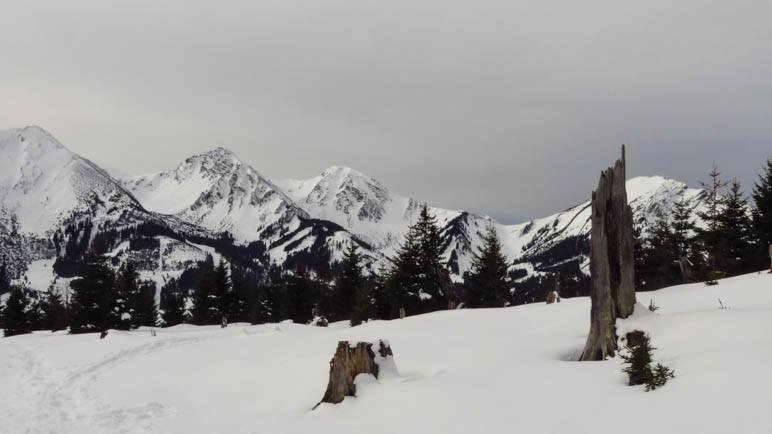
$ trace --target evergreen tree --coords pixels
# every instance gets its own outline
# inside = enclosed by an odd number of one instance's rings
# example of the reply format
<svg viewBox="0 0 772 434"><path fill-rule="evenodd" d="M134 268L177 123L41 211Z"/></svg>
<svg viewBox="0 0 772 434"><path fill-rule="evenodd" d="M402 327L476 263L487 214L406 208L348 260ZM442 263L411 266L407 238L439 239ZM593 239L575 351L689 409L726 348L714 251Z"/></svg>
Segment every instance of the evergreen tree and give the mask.
<svg viewBox="0 0 772 434"><path fill-rule="evenodd" d="M200 280L198 285L193 294L193 304L191 312L191 319L194 324L201 325L206 325L219 324L222 320L217 315L216 296L214 292L215 280L215 275L213 258L208 255L205 260L199 264L200 272Z"/></svg>
<svg viewBox="0 0 772 434"><path fill-rule="evenodd" d="M442 251L440 231L436 218L429 210L427 205L424 205L416 223L416 228L418 235L419 253L418 268L419 274L418 278L424 306L424 311L428 311L447 308L447 296L444 289L450 284L449 279L441 260Z"/></svg>
<svg viewBox="0 0 772 434"><path fill-rule="evenodd" d="M290 276L286 278L287 314L288 318L294 322L300 324L306 324L310 322L313 317L314 303L315 300L313 283L305 271L299 270L295 276Z"/></svg>
<svg viewBox="0 0 772 434"><path fill-rule="evenodd" d="M181 324L185 322L185 301L183 292L182 292L176 279L173 279L165 284L161 291L161 299L162 319L165 327L169 327Z"/></svg>
<svg viewBox="0 0 772 434"><path fill-rule="evenodd" d="M46 295L43 307L45 328L52 331L65 330L68 325L68 314L67 309L60 294L52 289L49 289Z"/></svg>
<svg viewBox="0 0 772 434"><path fill-rule="evenodd" d="M641 285L639 288L643 290L650 290L662 288L680 282L680 271L678 265L679 253L673 226L667 213L662 210L657 210L654 222L650 227L641 249L641 257L636 274L641 273L637 277Z"/></svg>
<svg viewBox="0 0 772 434"><path fill-rule="evenodd" d="M231 312L232 296L232 290L229 267L224 258L222 256L214 271L213 288L213 305L217 309L211 313L216 323L221 322L222 318L229 319L227 315Z"/></svg>
<svg viewBox="0 0 772 434"><path fill-rule="evenodd" d="M391 309L390 318L395 318L399 316L402 309L408 315L420 313L421 302L420 297L421 288L420 265L420 236L417 227L411 225L393 263L393 267L388 276L387 289Z"/></svg>
<svg viewBox="0 0 772 434"><path fill-rule="evenodd" d="M708 278L711 280L721 276L725 260L722 250L723 235L721 231L720 215L724 204L724 199L722 195L723 188L728 184L721 180L718 167L715 163L712 169L709 173L710 181L701 183L707 194L705 202L705 210L698 213L698 215L703 221L706 227L697 229L697 233L702 247L708 258Z"/></svg>
<svg viewBox="0 0 772 434"><path fill-rule="evenodd" d="M646 268L646 241L642 234L642 226L639 224L634 224L633 230L634 248L635 287L636 285L637 290L642 290L646 285L648 276ZM563 294L560 295L565 297Z"/></svg>
<svg viewBox="0 0 772 434"><path fill-rule="evenodd" d="M8 337L21 334L30 333L33 329L30 319L29 312L31 305L28 289L18 286L13 286L12 288L3 313L4 332L4 336Z"/></svg>
<svg viewBox="0 0 772 434"><path fill-rule="evenodd" d="M652 353L655 348L651 347L650 338L645 333L639 330L635 330L627 334L627 344L625 348L626 351L619 353L626 367L622 370L629 375L629 386L648 384L652 379L651 363L652 361Z"/></svg>
<svg viewBox="0 0 772 434"><path fill-rule="evenodd" d="M772 156L767 160L764 168L753 188L752 196L755 206L753 216L753 220L756 237L761 248L757 255L763 258L766 263L768 245L772 245Z"/></svg>
<svg viewBox="0 0 772 434"><path fill-rule="evenodd" d="M333 296L333 313L332 318L336 321L350 319L354 308L357 291L362 287L364 280L361 264L361 258L357 251L357 247L353 241L348 246L341 262L340 271L336 278Z"/></svg>
<svg viewBox="0 0 772 434"><path fill-rule="evenodd" d="M725 198L723 207L718 215L719 229L722 235L722 254L725 259L724 271L731 275L737 275L751 270L753 233L753 228L746 200L743 195L741 185L736 179L731 182L729 192Z"/></svg>
<svg viewBox="0 0 772 434"><path fill-rule="evenodd" d="M368 284L363 284L358 287L356 292L355 303L351 314L350 325L353 327L361 324L371 318L373 314L373 287Z"/></svg>
<svg viewBox="0 0 772 434"><path fill-rule="evenodd" d="M672 211L672 240L678 257L692 258L694 251L693 241L694 233L696 228L692 216L692 201L683 197L674 204Z"/></svg>
<svg viewBox="0 0 772 434"><path fill-rule="evenodd" d="M391 312L392 312L389 288L387 279L388 271L382 263L378 271L372 275L373 301L373 305L372 309L374 318L381 319L391 319Z"/></svg>
<svg viewBox="0 0 772 434"><path fill-rule="evenodd" d="M0 295L7 293L11 290L11 279L9 267L8 262L5 256L0 257Z"/></svg>
<svg viewBox="0 0 772 434"><path fill-rule="evenodd" d="M144 285L139 288L137 297L135 298L133 311L135 316L134 323L136 327L142 326L153 327L157 325L158 312L155 300L155 286L151 284L152 285Z"/></svg>
<svg viewBox="0 0 772 434"><path fill-rule="evenodd" d="M101 237L97 236L94 240L90 249L86 256L84 275L71 283L73 290L71 301L71 334L105 331L109 328L114 295L114 276L104 257L107 248Z"/></svg>
<svg viewBox="0 0 772 434"><path fill-rule="evenodd" d="M509 282L507 261L502 252L502 248L494 225L490 223L483 237L483 245L473 259L472 270L470 277L470 285L468 289L467 302L470 307L502 307L510 303L511 297L509 290L510 286Z"/></svg>
<svg viewBox="0 0 772 434"><path fill-rule="evenodd" d="M139 294L138 273L133 261L129 260L123 264L116 277L115 290L115 301L111 315L112 321L112 328L123 330L129 330L140 325L137 319L136 309L139 302Z"/></svg>
<svg viewBox="0 0 772 434"><path fill-rule="evenodd" d="M265 314L260 312L265 310L261 306L264 302L265 298L264 293L264 286L260 281L260 275L249 267L244 267L232 265L231 270L232 300L228 317L240 322L246 322L254 324L258 323L258 317L262 316L264 323L265 319Z"/></svg>

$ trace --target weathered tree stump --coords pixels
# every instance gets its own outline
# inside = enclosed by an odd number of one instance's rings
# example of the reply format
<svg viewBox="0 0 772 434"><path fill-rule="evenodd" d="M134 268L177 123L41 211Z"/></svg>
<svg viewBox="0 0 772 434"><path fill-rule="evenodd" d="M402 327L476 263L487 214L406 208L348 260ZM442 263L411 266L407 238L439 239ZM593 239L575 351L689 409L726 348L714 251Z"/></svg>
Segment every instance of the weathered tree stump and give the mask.
<svg viewBox="0 0 772 434"><path fill-rule="evenodd" d="M557 291L553 290L548 293L547 296L546 300L546 304L560 303L561 299Z"/></svg>
<svg viewBox="0 0 772 434"><path fill-rule="evenodd" d="M592 210L591 223L590 261L591 279L591 326L587 342L579 360L602 360L609 356L613 356L617 351L616 318L625 318L632 314L635 303L633 245L633 223L632 211L628 204L626 189L626 166L625 149L623 145L621 159L601 174L597 190L593 192L591 206Z"/></svg>
<svg viewBox="0 0 772 434"><path fill-rule="evenodd" d="M355 378L360 374L371 374L377 379L381 371L382 365L390 364L389 368L393 368L392 351L388 342L380 340L374 343L368 342L360 342L353 344L343 340L339 342L334 356L330 363L330 369L327 389L321 401L314 409L322 403L338 404L344 400L346 396L356 396Z"/></svg>

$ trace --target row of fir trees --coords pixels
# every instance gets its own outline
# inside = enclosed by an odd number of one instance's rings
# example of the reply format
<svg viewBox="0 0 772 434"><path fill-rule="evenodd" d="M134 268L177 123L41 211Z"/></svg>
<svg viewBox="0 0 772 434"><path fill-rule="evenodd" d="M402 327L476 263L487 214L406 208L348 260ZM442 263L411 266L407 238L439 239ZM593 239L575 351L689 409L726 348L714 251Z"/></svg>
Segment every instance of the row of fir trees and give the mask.
<svg viewBox="0 0 772 434"><path fill-rule="evenodd" d="M435 216L424 205L415 224L410 227L390 267L374 270L353 241L344 249L341 259L334 264L331 276L325 279L310 269L283 270L274 267L262 272L220 259L216 264L211 255L177 279L169 280L160 291L160 304L156 306L154 285L143 285L133 262L127 261L115 271L108 261L105 244L97 235L86 256L83 276L71 282L72 291L67 300L54 290L42 294L23 286L14 286L0 318L7 336L39 329L58 330L68 329L72 333L103 332L109 329L129 330L141 326L172 326L184 323L203 325L225 325L229 322L262 323L288 321L324 325L332 321L350 321L353 326L372 319L391 319L465 305L469 307L497 307L511 304L510 281L506 262L494 226L489 226L483 235L484 244L474 259L473 266L463 285L452 283L442 256L442 235Z"/></svg>
<svg viewBox="0 0 772 434"><path fill-rule="evenodd" d="M769 266L769 249L772 244L772 157L767 160L750 196L752 203L746 198L741 183L735 179L726 182L715 165L709 173L709 181L703 183L703 194L700 198L683 198L674 204L671 210L660 212L644 237L639 237L636 247L636 277L638 289L647 290L656 289L676 284L703 281L714 283L716 279L760 270ZM702 200L702 206L695 210L697 199Z"/></svg>

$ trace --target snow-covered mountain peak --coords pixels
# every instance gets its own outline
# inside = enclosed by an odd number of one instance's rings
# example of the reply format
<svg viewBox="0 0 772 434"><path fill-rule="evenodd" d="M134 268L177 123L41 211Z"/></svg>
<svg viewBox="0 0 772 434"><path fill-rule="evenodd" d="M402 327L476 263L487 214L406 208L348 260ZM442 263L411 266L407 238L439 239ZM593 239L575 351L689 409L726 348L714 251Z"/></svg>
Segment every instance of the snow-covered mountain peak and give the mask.
<svg viewBox="0 0 772 434"><path fill-rule="evenodd" d="M33 127L0 131L0 200L5 208L18 215L22 229L26 232L41 234L54 229L65 219L76 213L92 213L96 207L106 204L140 207L123 187L94 163L77 155L65 147L41 127Z"/></svg>
<svg viewBox="0 0 772 434"><path fill-rule="evenodd" d="M348 226L352 219L359 221L378 222L385 216L387 204L396 198L378 181L352 168L340 166L333 166L324 171L318 176L305 180L286 180L279 183L292 198L311 215L334 221L344 226Z"/></svg>
<svg viewBox="0 0 772 434"><path fill-rule="evenodd" d="M305 213L294 205L293 201L270 181L227 149L219 147L212 150L189 157L174 169L154 174L127 178L124 182L146 208L160 213L176 215L186 221L199 225L216 232L228 231L241 241L252 241L260 239L260 232L279 221L287 222L296 217L306 217Z"/></svg>

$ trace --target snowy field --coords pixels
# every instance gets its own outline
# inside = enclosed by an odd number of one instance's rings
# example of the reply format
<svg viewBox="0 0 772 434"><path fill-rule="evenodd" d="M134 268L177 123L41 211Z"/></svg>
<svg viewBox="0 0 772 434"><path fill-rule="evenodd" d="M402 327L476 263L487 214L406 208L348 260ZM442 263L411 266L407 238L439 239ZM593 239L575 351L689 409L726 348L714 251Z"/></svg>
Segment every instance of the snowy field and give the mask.
<svg viewBox="0 0 772 434"><path fill-rule="evenodd" d="M642 387L627 387L619 357L605 362L580 363L571 361L583 346L589 326L589 299L575 299L549 306L542 304L500 309L443 312L388 322L378 321L351 329L338 324L328 329L289 324L251 326L235 324L227 328L185 326L159 330L154 338L149 331L113 332L101 342L97 335L69 336L44 332L0 340L0 433L404 433L772 433L772 274L753 274L725 280L715 287L694 284L639 294L635 316L622 322L620 331L638 327L652 335L656 359L674 368L677 376L662 389L646 393ZM383 337L391 341L400 375L383 377L379 382L361 382L358 395L337 406L324 405L311 412L325 390L329 361L339 339L370 340ZM645 307L653 297L661 309L653 315ZM719 297L729 309L719 309Z"/></svg>

